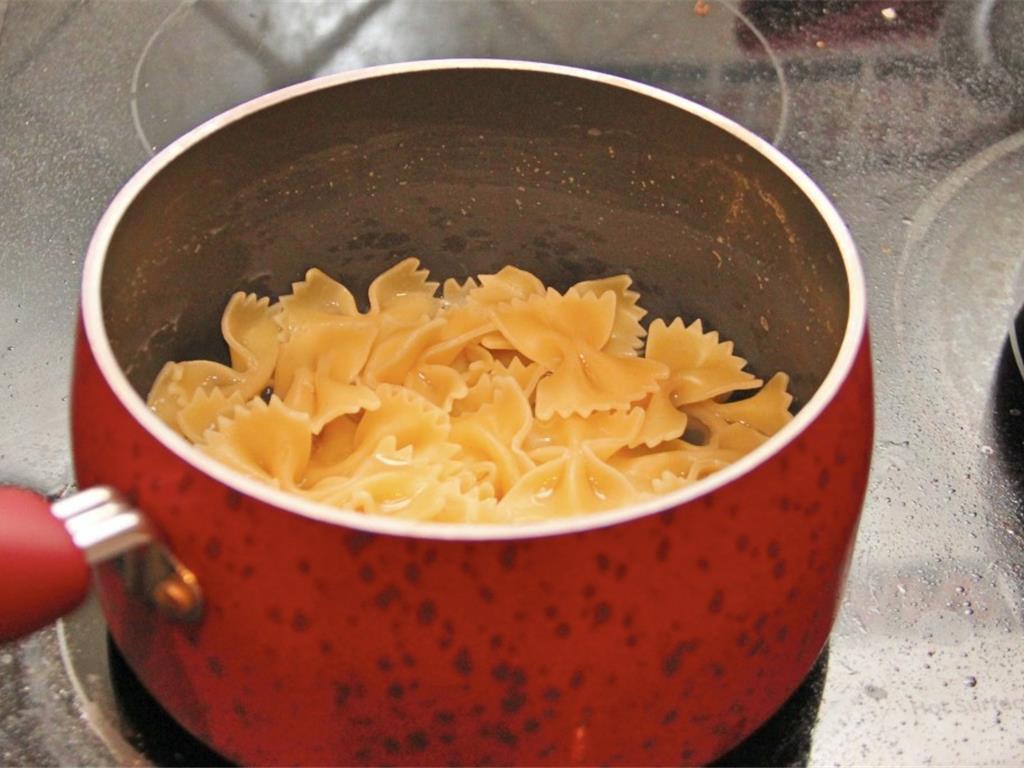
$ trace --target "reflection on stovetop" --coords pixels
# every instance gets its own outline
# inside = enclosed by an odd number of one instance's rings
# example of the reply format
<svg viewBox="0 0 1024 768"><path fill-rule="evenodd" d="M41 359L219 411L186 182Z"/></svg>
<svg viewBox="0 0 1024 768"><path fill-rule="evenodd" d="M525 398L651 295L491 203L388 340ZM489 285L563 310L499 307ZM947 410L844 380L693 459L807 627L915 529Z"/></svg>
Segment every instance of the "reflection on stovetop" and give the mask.
<svg viewBox="0 0 1024 768"><path fill-rule="evenodd" d="M227 766L233 764L211 750L178 725L137 679L112 640L107 636L107 643L110 675L119 713L124 722L126 739L144 760L160 766ZM749 738L715 762L713 766L807 766L813 727L820 703L828 667L828 650L826 646L808 676L780 709Z"/></svg>

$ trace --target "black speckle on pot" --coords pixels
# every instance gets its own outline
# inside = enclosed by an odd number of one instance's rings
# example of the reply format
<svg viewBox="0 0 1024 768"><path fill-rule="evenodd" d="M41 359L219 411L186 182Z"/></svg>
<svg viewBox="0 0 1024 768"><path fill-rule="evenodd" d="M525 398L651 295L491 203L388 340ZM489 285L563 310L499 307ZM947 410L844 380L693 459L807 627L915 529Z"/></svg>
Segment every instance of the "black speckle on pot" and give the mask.
<svg viewBox="0 0 1024 768"><path fill-rule="evenodd" d="M695 650L698 644L697 641L683 641L676 644L672 651L667 655L663 661L662 668L665 676L672 676L678 671L685 656Z"/></svg>
<svg viewBox="0 0 1024 768"><path fill-rule="evenodd" d="M460 674L464 676L468 676L472 674L473 668L471 657L468 648L462 647L456 654L454 661L455 670Z"/></svg>
<svg viewBox="0 0 1024 768"><path fill-rule="evenodd" d="M293 630L297 632L304 632L309 629L311 622L309 617L300 611L296 611L293 615L291 623Z"/></svg>
<svg viewBox="0 0 1024 768"><path fill-rule="evenodd" d="M407 735L405 740L407 749L412 752L421 752L428 746L429 740L425 732L420 730L411 732Z"/></svg>
<svg viewBox="0 0 1024 768"><path fill-rule="evenodd" d="M569 624L565 622L561 622L555 626L555 634L559 637L563 638L568 637L571 633L571 628Z"/></svg>
<svg viewBox="0 0 1024 768"><path fill-rule="evenodd" d="M612 609L610 604L606 602L600 602L595 605L593 621L594 625L600 625L608 622L612 613Z"/></svg>
<svg viewBox="0 0 1024 768"><path fill-rule="evenodd" d="M346 547L352 555L359 555L372 541L375 535L365 532L354 532L347 535L345 541Z"/></svg>
<svg viewBox="0 0 1024 768"><path fill-rule="evenodd" d="M656 549L655 556L658 561L663 562L667 560L668 558L671 545L670 541L667 537L663 537L660 541Z"/></svg>
<svg viewBox="0 0 1024 768"><path fill-rule="evenodd" d="M507 570L511 570L515 568L518 554L516 545L512 544L508 544L501 549L499 555L499 561L503 568Z"/></svg>
<svg viewBox="0 0 1024 768"><path fill-rule="evenodd" d="M388 687L387 691L389 696L394 699L400 699L404 696L405 690L404 686L401 683L393 682Z"/></svg>
<svg viewBox="0 0 1024 768"><path fill-rule="evenodd" d="M205 543L204 552L207 557L211 559L217 559L221 556L222 546L220 540L215 537L210 539Z"/></svg>
<svg viewBox="0 0 1024 768"><path fill-rule="evenodd" d="M335 683L334 692L334 699L336 706L341 707L345 706L352 694L352 686L346 683Z"/></svg>
<svg viewBox="0 0 1024 768"><path fill-rule="evenodd" d="M517 735L513 732L504 724L498 724L494 730L494 735L499 742L508 746L515 746L518 741Z"/></svg>
<svg viewBox="0 0 1024 768"><path fill-rule="evenodd" d="M722 609L724 600L724 592L719 589L714 592L708 603L708 611L713 614L720 613Z"/></svg>
<svg viewBox="0 0 1024 768"><path fill-rule="evenodd" d="M386 609L396 600L400 598L401 594L397 587L393 584L386 587L378 593L375 599L376 605L382 609Z"/></svg>
<svg viewBox="0 0 1024 768"><path fill-rule="evenodd" d="M406 580L410 583L415 584L419 582L420 578L420 568L415 562L410 562L405 565L404 572Z"/></svg>
<svg viewBox="0 0 1024 768"><path fill-rule="evenodd" d="M436 608L434 602L430 600L426 600L421 602L417 609L417 619L420 624L425 625L429 625L433 623L436 617Z"/></svg>
<svg viewBox="0 0 1024 768"><path fill-rule="evenodd" d="M514 714L518 712L526 702L526 696L519 690L513 688L502 701L502 710L509 714Z"/></svg>

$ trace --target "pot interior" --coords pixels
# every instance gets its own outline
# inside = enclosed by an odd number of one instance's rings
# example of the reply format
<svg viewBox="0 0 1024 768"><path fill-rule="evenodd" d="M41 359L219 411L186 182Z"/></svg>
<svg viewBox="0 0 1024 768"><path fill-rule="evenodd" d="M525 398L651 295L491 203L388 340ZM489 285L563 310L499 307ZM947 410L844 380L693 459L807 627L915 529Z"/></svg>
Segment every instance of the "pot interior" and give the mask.
<svg viewBox="0 0 1024 768"><path fill-rule="evenodd" d="M785 173L745 142L694 114L626 87L541 70L442 68L393 74L329 85L252 112L187 148L144 186L116 225L105 260L101 285L104 322L116 357L143 398L163 362L201 357L227 360L218 324L228 296L241 289L276 297L316 265L363 297L371 279L401 258L417 255L437 280L495 271L507 263L523 267L560 290L581 279L629 272L651 317L698 319L734 342L757 375L788 371L797 408L810 398L835 360L847 323L849 286L839 247L813 204Z"/></svg>

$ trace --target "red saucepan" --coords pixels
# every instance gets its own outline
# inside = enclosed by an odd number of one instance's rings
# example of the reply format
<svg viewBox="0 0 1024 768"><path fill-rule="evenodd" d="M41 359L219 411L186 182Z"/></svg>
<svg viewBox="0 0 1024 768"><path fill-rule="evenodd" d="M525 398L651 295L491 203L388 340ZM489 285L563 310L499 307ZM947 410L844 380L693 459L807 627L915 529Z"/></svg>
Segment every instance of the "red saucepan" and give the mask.
<svg viewBox="0 0 1024 768"><path fill-rule="evenodd" d="M568 68L506 61L450 61L388 66L314 80L264 96L205 123L156 156L121 190L100 222L86 258L73 388L73 452L81 493L52 506L20 490L3 490L2 629L7 637L45 623L83 597L92 564L112 636L141 681L178 721L216 750L243 764L667 764L708 762L752 732L796 689L822 648L834 619L865 490L872 437L872 389L861 266L847 230L821 191L775 148L721 116L668 93L613 77ZM415 523L327 508L259 483L211 461L147 411L144 396L164 361L224 356L218 320L227 298L240 288L277 296L314 264L345 281L358 296L384 268L414 254L437 276L465 277L515 263L561 289L578 280L628 271L652 316L699 318L734 341L756 373L790 372L798 415L780 433L742 460L692 487L614 511L521 526Z"/></svg>

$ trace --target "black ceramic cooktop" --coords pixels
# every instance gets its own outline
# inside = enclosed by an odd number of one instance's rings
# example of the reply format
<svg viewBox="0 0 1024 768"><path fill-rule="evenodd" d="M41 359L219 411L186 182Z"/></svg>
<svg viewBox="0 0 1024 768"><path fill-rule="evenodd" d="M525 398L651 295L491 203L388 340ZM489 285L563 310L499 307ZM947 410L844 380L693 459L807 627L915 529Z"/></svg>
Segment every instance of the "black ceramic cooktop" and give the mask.
<svg viewBox="0 0 1024 768"><path fill-rule="evenodd" d="M1024 298L1024 48L1024 3L1017 0L931 0L871 2L564 0L372 0L287 2L0 0L0 479L60 495L72 486L66 405L80 264L92 229L111 195L151 154L204 119L253 96L315 75L386 62L456 56L515 58L564 63L620 74L674 91L727 114L779 146L816 179L844 214L865 260L876 369L877 435L870 489L842 610L829 646L805 685L764 729L722 761L728 764L830 765L1017 764L1024 762L1024 386L1007 333ZM92 602L68 619L0 650L0 765L213 764L219 759L176 729L140 688L107 640L101 617Z"/></svg>

